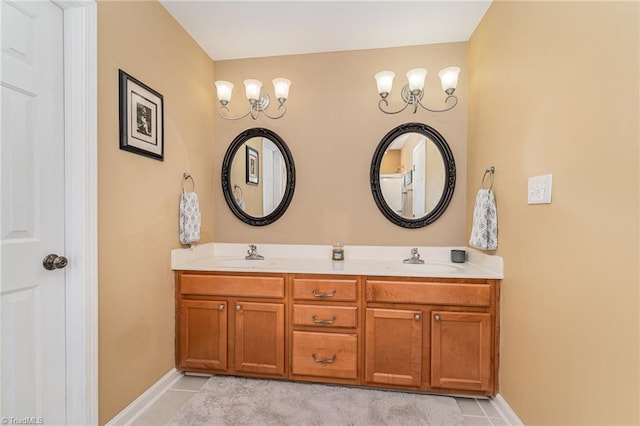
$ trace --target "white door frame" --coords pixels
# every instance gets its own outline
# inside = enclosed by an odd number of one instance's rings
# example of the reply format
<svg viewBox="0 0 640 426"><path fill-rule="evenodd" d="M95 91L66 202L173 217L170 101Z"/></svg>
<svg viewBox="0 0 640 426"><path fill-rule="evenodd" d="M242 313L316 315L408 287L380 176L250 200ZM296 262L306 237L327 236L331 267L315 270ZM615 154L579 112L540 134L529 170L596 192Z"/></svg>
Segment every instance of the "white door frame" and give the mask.
<svg viewBox="0 0 640 426"><path fill-rule="evenodd" d="M98 307L97 206L97 5L94 0L53 0L64 12L65 132L65 256L71 260L66 272L66 415L67 424L98 425Z"/></svg>

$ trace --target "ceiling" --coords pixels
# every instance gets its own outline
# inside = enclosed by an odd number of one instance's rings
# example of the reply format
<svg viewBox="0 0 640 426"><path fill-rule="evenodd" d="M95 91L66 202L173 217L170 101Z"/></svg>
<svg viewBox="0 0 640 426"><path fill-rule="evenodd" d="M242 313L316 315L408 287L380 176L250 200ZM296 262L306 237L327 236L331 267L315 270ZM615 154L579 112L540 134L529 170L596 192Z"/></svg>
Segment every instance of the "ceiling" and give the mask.
<svg viewBox="0 0 640 426"><path fill-rule="evenodd" d="M465 1L458 0L386 1L277 1L159 0L162 4L213 60L221 60L338 51L394 47L438 43L468 41L490 4L492 0L479 0Z"/></svg>

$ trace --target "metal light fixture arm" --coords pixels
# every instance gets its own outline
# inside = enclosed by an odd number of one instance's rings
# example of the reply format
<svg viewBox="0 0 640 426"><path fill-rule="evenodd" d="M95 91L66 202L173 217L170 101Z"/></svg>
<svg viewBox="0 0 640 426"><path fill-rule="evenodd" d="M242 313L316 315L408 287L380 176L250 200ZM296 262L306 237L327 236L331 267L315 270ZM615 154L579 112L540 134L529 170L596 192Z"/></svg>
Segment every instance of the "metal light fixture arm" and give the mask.
<svg viewBox="0 0 640 426"><path fill-rule="evenodd" d="M277 109L281 113L273 115L269 114L266 110L270 102L269 95L263 92L258 100L250 100L250 110L245 114L235 117L231 117L223 113L222 110L229 112L229 109L226 103L222 103L218 111L219 116L228 120L239 120L248 116L255 120L258 118L260 113L262 113L270 119L278 119L285 115L287 109L284 103L287 100L283 98L278 98L279 105Z"/></svg>
<svg viewBox="0 0 640 426"><path fill-rule="evenodd" d="M410 92L408 85L405 85L402 90L402 98L405 103L403 107L396 111L384 110L383 105L388 108L388 100L387 102L388 93L384 93L380 94L381 98L378 104L379 109L386 114L397 114L405 110L410 104L412 107L413 113L416 113L419 105L423 109L430 112L445 112L454 108L458 102L458 98L453 94L453 90L447 90L447 96L444 102L447 104L451 98L454 102L449 106L442 109L433 109L426 106L421 102L424 92L422 91Z"/></svg>

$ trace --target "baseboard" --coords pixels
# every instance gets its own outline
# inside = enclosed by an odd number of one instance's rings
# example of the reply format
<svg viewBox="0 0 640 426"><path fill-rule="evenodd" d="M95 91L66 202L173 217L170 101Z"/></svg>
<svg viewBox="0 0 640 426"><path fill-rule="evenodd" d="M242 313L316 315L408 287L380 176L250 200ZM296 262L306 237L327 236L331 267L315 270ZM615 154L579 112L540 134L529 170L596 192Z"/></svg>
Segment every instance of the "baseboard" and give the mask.
<svg viewBox="0 0 640 426"><path fill-rule="evenodd" d="M180 379L184 376L174 368L171 370L150 387L130 404L122 411L108 422L107 421L106 426L123 426L132 424L147 408L155 402Z"/></svg>
<svg viewBox="0 0 640 426"><path fill-rule="evenodd" d="M524 426L524 423L520 420L516 414L511 408L501 394L497 394L495 397L490 399L491 403L508 425L515 426Z"/></svg>

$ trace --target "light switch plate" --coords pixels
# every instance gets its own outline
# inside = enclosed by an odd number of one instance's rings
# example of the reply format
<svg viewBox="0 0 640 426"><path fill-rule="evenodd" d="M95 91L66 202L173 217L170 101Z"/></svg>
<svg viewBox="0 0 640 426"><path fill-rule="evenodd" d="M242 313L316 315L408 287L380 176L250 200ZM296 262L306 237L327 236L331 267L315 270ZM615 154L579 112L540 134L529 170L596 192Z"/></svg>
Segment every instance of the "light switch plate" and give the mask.
<svg viewBox="0 0 640 426"><path fill-rule="evenodd" d="M528 204L551 204L552 180L552 174L537 176L528 178Z"/></svg>

